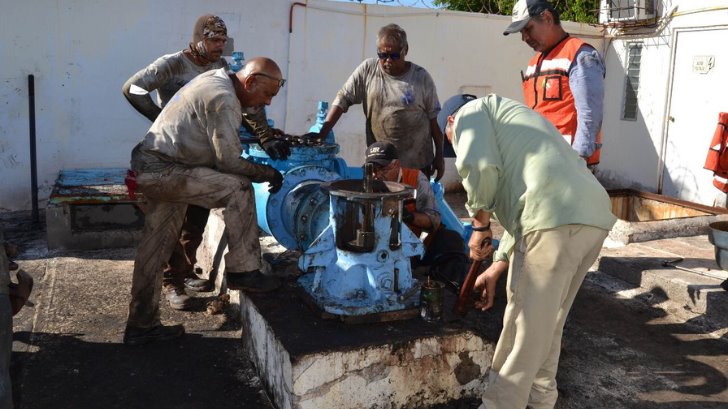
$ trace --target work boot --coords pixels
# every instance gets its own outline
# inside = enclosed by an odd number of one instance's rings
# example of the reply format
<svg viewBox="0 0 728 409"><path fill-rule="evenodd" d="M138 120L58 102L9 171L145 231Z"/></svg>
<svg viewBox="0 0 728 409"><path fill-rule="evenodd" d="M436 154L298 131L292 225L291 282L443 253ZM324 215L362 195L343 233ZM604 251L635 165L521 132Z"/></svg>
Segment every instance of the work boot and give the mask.
<svg viewBox="0 0 728 409"><path fill-rule="evenodd" d="M211 290L212 286L210 281L206 279L199 278L196 274L190 272L190 275L186 277L184 281L184 285L186 288L196 292L206 292Z"/></svg>
<svg viewBox="0 0 728 409"><path fill-rule="evenodd" d="M262 274L258 269L250 272L226 272L227 287L232 290L237 290L249 292L269 292L278 289L281 285L281 281L276 277Z"/></svg>
<svg viewBox="0 0 728 409"><path fill-rule="evenodd" d="M167 326L160 324L150 328L139 328L127 326L124 334L123 343L130 346L141 345L153 342L172 340L181 337L185 332L183 325L175 325Z"/></svg>
<svg viewBox="0 0 728 409"><path fill-rule="evenodd" d="M18 283L11 283L8 285L9 291L9 296L13 316L15 315L25 306L33 288L34 281L32 276L23 270L18 270L16 276Z"/></svg>
<svg viewBox="0 0 728 409"><path fill-rule="evenodd" d="M176 310L186 310L190 308L192 299L185 292L183 287L174 284L172 285L168 285L163 288L164 293L166 298L170 305L170 307Z"/></svg>

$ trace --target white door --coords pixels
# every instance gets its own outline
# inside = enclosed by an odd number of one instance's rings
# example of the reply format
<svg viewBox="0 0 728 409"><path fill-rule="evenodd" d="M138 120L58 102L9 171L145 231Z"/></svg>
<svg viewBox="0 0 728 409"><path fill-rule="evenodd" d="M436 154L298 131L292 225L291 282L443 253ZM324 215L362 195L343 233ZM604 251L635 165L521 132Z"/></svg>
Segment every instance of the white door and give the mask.
<svg viewBox="0 0 728 409"><path fill-rule="evenodd" d="M719 112L728 112L728 28L699 31L683 31L677 33L675 61L666 145L665 164L663 176L663 191L665 195L693 202L709 205L714 205L715 200L724 194L712 186L712 172L703 169L707 152L716 127Z"/></svg>

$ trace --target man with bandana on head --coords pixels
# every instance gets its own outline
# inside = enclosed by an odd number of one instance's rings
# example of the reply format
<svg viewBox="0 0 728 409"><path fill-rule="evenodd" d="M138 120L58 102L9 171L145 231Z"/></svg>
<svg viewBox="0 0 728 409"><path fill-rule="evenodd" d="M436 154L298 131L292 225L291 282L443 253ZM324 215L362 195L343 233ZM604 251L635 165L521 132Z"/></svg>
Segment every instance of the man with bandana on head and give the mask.
<svg viewBox="0 0 728 409"><path fill-rule="evenodd" d="M222 68L227 69L228 65L222 55L228 38L226 25L220 17L209 14L199 17L195 22L192 41L186 49L175 53L162 56L145 68L133 75L123 86L123 94L135 109L153 122L177 91L198 75L208 71ZM195 291L208 291L211 286L208 280L201 279L194 272L197 248L200 245L209 214L209 209L189 204L178 243L166 266L163 275L163 291L172 308L186 311L191 305L191 299L185 292L185 288ZM263 108L252 108L243 113L243 125L258 135L261 145L272 158L285 159L290 152L287 143L275 137L283 133L279 130L270 128ZM159 105L155 104L149 94L156 89Z"/></svg>

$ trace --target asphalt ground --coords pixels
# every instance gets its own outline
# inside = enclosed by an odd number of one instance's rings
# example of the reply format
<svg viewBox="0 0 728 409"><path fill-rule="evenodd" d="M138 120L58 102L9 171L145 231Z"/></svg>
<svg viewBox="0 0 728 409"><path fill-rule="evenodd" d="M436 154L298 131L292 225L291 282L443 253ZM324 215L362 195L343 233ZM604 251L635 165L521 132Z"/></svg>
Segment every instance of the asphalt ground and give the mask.
<svg viewBox="0 0 728 409"><path fill-rule="evenodd" d="M207 303L216 299L216 293L199 293L192 312L178 312L162 303L162 321L184 323L188 333L179 341L131 348L121 343L128 307L134 249L47 253L43 225L31 223L29 212L0 214L0 223L7 239L20 245L22 254L15 260L36 279L31 301L15 318L12 369L15 408L273 408L240 340L243 330L232 307L219 315L206 315ZM705 317L691 312L665 298L664 294L629 285L595 270L589 274L577 298L566 326L558 378L560 394L557 409L645 408L700 409L728 408L728 329L705 323ZM501 318L498 313L477 314L471 311L469 317L484 328ZM476 408L479 403L474 398L435 406L440 409Z"/></svg>

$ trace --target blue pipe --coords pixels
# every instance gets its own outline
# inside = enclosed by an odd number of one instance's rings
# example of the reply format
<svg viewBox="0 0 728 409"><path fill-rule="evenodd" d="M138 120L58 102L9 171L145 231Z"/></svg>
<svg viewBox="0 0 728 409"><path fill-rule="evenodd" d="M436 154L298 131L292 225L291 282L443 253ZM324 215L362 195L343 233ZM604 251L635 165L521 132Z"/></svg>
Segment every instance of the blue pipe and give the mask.
<svg viewBox="0 0 728 409"><path fill-rule="evenodd" d="M349 167L342 158L337 157L340 149L332 130L321 145L310 146L304 145L295 145L291 147L291 155L285 160L272 160L257 143L244 144L245 149L243 156L256 163L270 165L284 174L284 183L280 191L273 195L268 194L267 184L254 184L256 203L257 220L261 229L275 237L277 241L287 248L305 250L310 244L328 225L328 199L320 192L318 187L321 183L344 179L363 179L363 167ZM442 184L433 180L431 184L440 211L442 223L462 236L467 244L472 231L470 224L463 224L446 201ZM317 113L317 122L308 131L317 133L323 125L328 109L328 103L319 101ZM249 138L253 136L241 127L241 138ZM269 119L270 127L274 126Z"/></svg>

